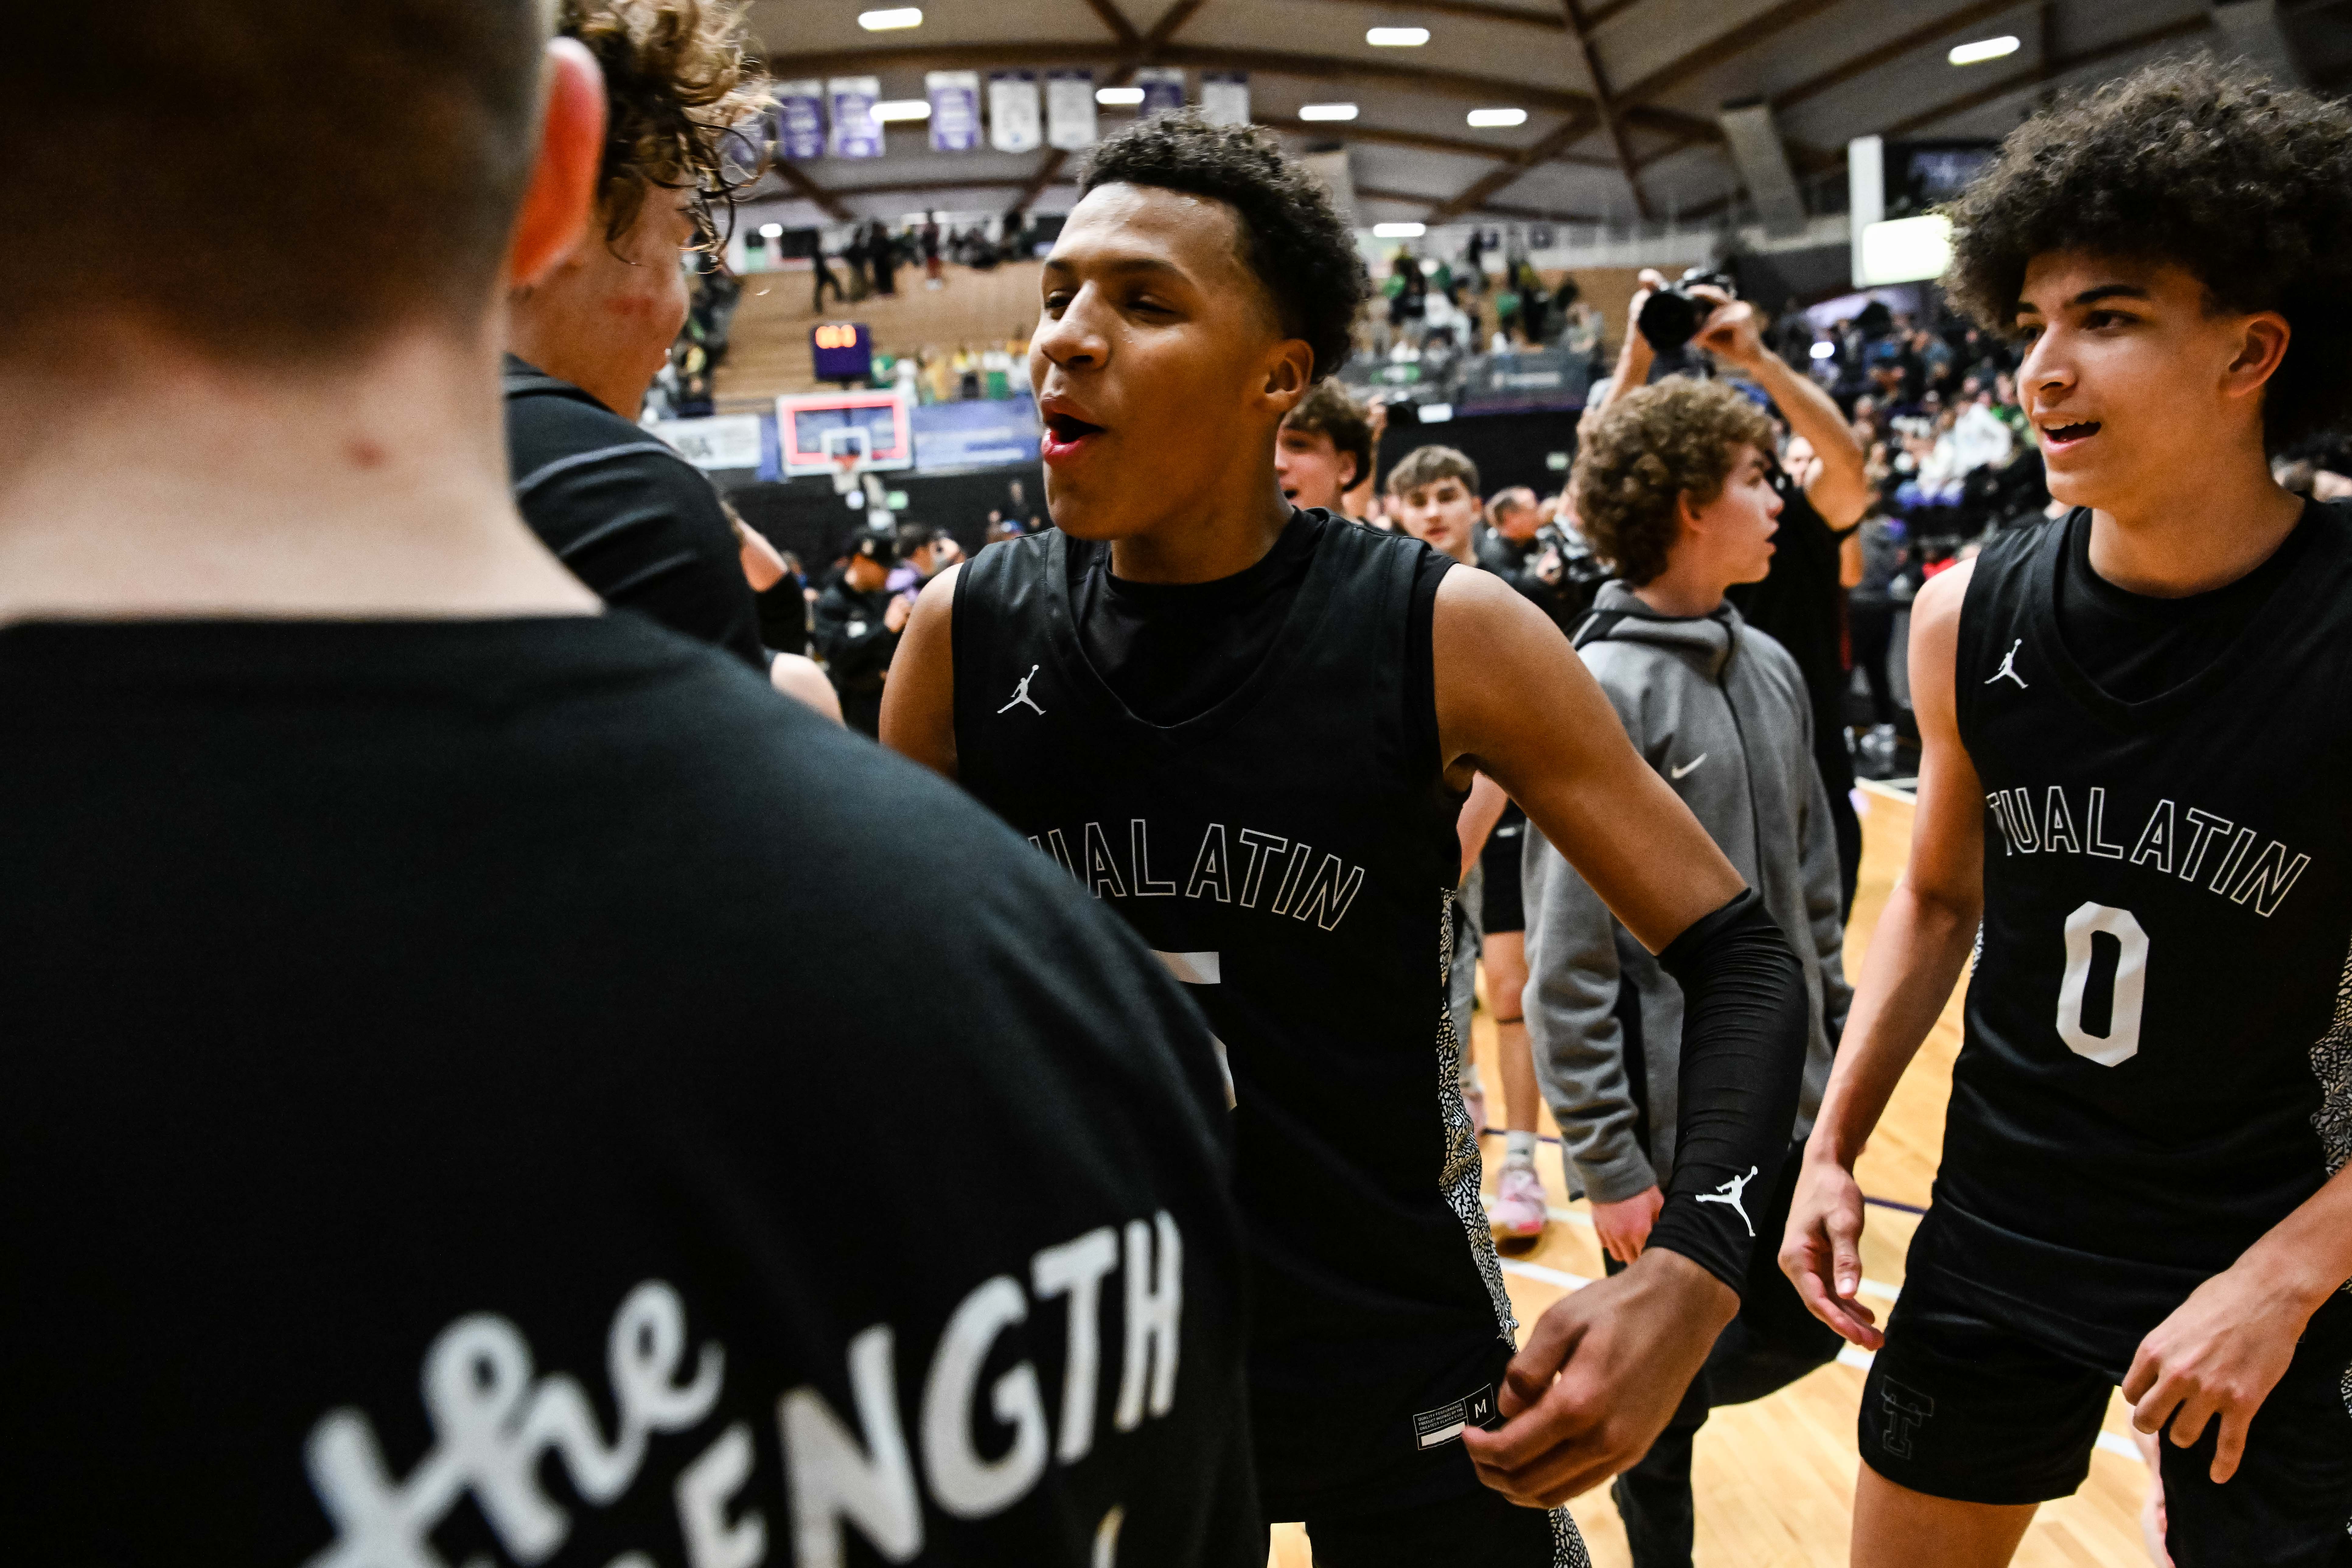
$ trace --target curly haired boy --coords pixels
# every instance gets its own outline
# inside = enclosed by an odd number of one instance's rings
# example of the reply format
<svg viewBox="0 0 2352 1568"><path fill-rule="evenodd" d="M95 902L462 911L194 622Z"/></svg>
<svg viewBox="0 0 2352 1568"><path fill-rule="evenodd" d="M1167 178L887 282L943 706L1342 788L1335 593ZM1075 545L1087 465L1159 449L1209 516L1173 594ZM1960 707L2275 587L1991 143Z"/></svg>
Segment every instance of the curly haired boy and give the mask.
<svg viewBox="0 0 2352 1568"><path fill-rule="evenodd" d="M1890 895L1805 1161L1780 1259L1818 1317L1876 1354L1863 1397L1853 1560L1865 1568L2007 1563L2039 1504L2078 1487L2116 1386L2160 1454L2166 1544L2176 1564L2336 1565L2352 1559L2352 818L2342 799L2352 660L2352 527L2336 509L2306 503L2273 482L2269 454L2347 414L2347 300L2352 298L2352 110L2235 68L2199 60L2155 66L2029 120L1955 207L1954 298L2025 348L2016 382L2065 517L2006 535L1919 594L1909 661L1924 748L1909 869ZM1854 1161L1973 950L1977 952L1934 1200L1910 1247L1905 1288L1883 1335L1858 1299L1863 1209Z"/></svg>

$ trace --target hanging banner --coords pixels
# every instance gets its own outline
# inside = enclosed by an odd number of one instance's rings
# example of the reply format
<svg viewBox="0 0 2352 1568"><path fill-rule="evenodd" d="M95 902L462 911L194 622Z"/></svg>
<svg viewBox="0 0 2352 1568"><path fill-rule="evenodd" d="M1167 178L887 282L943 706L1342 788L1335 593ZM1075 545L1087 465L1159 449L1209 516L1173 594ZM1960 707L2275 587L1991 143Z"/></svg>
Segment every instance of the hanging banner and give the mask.
<svg viewBox="0 0 2352 1568"><path fill-rule="evenodd" d="M1056 70L1048 73L1045 94L1046 107L1046 140L1053 148L1068 151L1092 147L1097 139L1093 73L1083 70Z"/></svg>
<svg viewBox="0 0 2352 1568"><path fill-rule="evenodd" d="M1139 110L1139 118L1146 118L1163 111L1183 107L1185 100L1185 77L1182 69L1171 68L1145 68L1136 71L1133 80L1144 91L1144 99Z"/></svg>
<svg viewBox="0 0 2352 1568"><path fill-rule="evenodd" d="M824 83L815 79L780 82L776 89L778 102L776 112L778 155L786 160L803 161L824 158L825 152L825 124L823 107Z"/></svg>
<svg viewBox="0 0 2352 1568"><path fill-rule="evenodd" d="M1250 123L1250 101L1247 73L1222 71L1202 73L1201 102L1203 117L1213 124L1239 126Z"/></svg>
<svg viewBox="0 0 2352 1568"><path fill-rule="evenodd" d="M926 89L931 111L929 123L931 151L956 153L975 151L980 144L979 74L973 71L932 71L926 74Z"/></svg>
<svg viewBox="0 0 2352 1568"><path fill-rule="evenodd" d="M843 158L877 158L884 154L883 128L872 112L879 92L878 77L830 78L826 84L832 120L832 155Z"/></svg>
<svg viewBox="0 0 2352 1568"><path fill-rule="evenodd" d="M1033 151L1044 143L1041 98L1034 74L1029 71L993 72L989 81L990 144L997 151L1018 153Z"/></svg>

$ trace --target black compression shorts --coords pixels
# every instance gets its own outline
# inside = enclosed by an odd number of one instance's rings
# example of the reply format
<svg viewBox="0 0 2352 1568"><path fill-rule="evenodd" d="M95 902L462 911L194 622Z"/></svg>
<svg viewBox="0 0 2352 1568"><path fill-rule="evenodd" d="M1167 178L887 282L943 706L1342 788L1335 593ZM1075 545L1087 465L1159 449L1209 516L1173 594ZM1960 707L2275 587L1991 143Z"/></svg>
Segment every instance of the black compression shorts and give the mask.
<svg viewBox="0 0 2352 1568"><path fill-rule="evenodd" d="M1520 1507L1482 1486L1471 1492L1429 1504L1344 1518L1309 1518L1304 1521L1318 1568L1417 1568L1445 1562L1475 1563L1483 1568L1584 1568L1590 1560L1566 1509L1549 1511Z"/></svg>
<svg viewBox="0 0 2352 1568"><path fill-rule="evenodd" d="M1479 860L1484 872L1480 929L1485 935L1518 933L1525 930L1522 893L1522 853L1525 841L1525 815L1515 805L1508 807L1486 843Z"/></svg>
<svg viewBox="0 0 2352 1568"><path fill-rule="evenodd" d="M1877 1474L1912 1490L1957 1500L2003 1505L2035 1503L2073 1494L2084 1480L2116 1383L2110 1373L2066 1357L1938 1292L1932 1271L1906 1281L1864 1385L1859 1418L1860 1454ZM2345 1568L2352 1563L2352 1300L2339 1297L2313 1320L2284 1377L2257 1412L2238 1472L2218 1487L2209 1479L2218 1421L2189 1448L2160 1441L2169 1550L2178 1568L2261 1563L2266 1568Z"/></svg>

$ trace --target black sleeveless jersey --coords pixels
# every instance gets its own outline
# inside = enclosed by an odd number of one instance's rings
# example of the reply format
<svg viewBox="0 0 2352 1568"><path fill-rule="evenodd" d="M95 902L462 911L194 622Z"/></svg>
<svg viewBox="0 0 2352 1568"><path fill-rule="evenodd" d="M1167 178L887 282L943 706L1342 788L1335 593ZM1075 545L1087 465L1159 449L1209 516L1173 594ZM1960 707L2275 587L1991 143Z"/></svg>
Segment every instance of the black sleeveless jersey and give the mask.
<svg viewBox="0 0 2352 1568"><path fill-rule="evenodd" d="M2001 536L1978 558L1960 616L1955 678L1958 731L1985 789L1984 923L1933 1202L1913 1257L1993 1315L2120 1377L2146 1332L2308 1196L2352 1153L2352 817L2344 789L2352 767L2347 680L2352 659L2352 528L2336 509L2312 508L2301 560L2243 633L2199 674L2147 700L2119 701L2086 678L2061 637L2056 608L2068 538L2066 519Z"/></svg>
<svg viewBox="0 0 2352 1568"><path fill-rule="evenodd" d="M1191 989L1226 1049L1235 1106L1239 1193L1254 1260L1253 1418L1262 1489L1270 1518L1442 1497L1477 1486L1457 1436L1465 1422L1486 1424L1514 1328L1479 1194L1479 1154L1455 1085L1459 1049L1447 1008L1450 889L1459 872L1458 797L1443 784L1429 694L1408 696L1412 591L1423 544L1342 521L1324 521L1286 621L1261 665L1222 701L1192 720L1160 726L1132 715L1087 660L1073 617L1070 540L1059 531L989 547L960 574L952 616L956 734L961 782L1094 893L1114 904Z"/></svg>

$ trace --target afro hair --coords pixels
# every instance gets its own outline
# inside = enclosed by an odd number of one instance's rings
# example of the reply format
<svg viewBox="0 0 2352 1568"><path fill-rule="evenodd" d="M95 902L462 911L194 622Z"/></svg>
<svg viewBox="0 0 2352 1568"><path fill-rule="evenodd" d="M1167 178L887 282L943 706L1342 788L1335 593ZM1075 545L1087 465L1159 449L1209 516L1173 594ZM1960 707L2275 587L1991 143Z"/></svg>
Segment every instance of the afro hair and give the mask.
<svg viewBox="0 0 2352 1568"><path fill-rule="evenodd" d="M1192 108L1150 116L1106 139L1094 153L1082 182L1084 193L1112 183L1163 189L1214 199L1234 209L1244 242L1244 260L1270 296L1283 333L1307 342L1313 353L1312 379L1318 381L1335 372L1349 356L1353 321L1370 292L1370 280L1352 233L1335 207L1328 189L1308 169L1287 158L1269 134L1255 127L1212 124Z"/></svg>
<svg viewBox="0 0 2352 1568"><path fill-rule="evenodd" d="M2352 415L2352 381L2342 369L2352 351L2352 110L2302 90L2277 87L2244 64L2222 65L2202 56L2155 64L2034 115L2007 137L1994 163L1947 209L1955 227L1953 259L1944 285L1956 302L1989 328L2010 332L2030 260L2063 250L2177 264L2202 281L2215 308L2234 311L2279 310L2292 329L2289 351L2265 390L2265 442L2273 452L2320 431L2341 427Z"/></svg>

